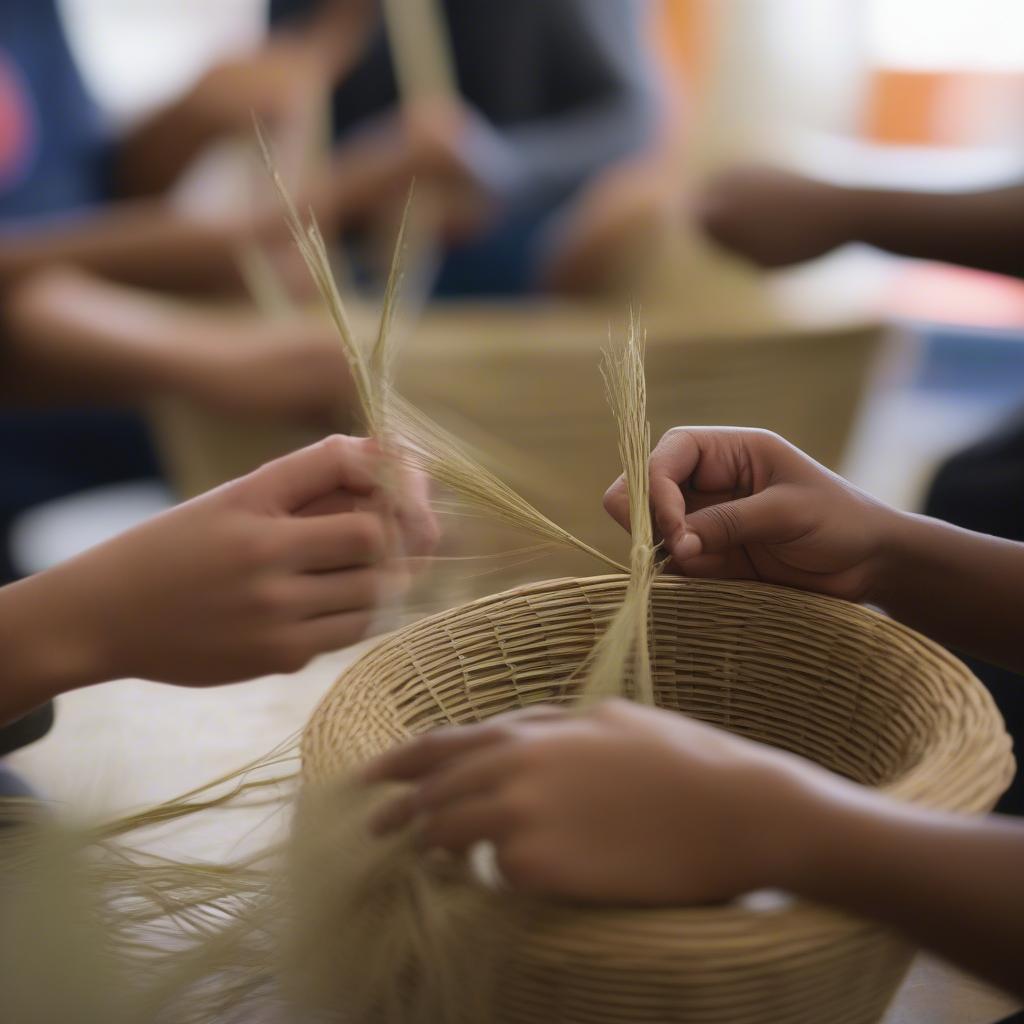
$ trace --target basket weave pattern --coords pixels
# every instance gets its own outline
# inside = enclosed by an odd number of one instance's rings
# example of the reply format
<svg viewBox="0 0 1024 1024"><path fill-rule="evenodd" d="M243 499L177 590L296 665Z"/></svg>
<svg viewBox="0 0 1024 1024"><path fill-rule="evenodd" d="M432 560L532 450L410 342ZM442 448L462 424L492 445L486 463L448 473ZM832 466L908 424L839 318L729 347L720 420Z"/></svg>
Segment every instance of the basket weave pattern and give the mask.
<svg viewBox="0 0 1024 1024"><path fill-rule="evenodd" d="M932 807L978 814L991 808L1013 774L1010 741L989 695L964 666L937 645L877 613L848 603L757 584L665 578L656 583L652 599L651 652L658 703L756 740L792 751L868 786ZM767 906L738 903L724 907L645 910L548 908L534 921L529 943L517 951L503 979L495 1021L606 1024L630 1022L705 1024L869 1024L879 1019L906 969L913 950L878 926L803 904L779 900ZM611 576L536 583L422 620L388 637L344 673L308 724L303 740L303 772L311 781L328 779L410 736L443 724L472 722L528 704L572 699L570 677L581 664L624 595L625 577Z"/></svg>

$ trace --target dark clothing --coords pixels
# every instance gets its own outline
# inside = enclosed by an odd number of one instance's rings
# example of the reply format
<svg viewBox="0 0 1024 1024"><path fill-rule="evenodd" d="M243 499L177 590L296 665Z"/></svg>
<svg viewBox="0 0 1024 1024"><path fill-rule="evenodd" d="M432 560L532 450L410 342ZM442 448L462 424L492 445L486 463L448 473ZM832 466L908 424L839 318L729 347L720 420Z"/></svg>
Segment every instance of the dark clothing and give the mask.
<svg viewBox="0 0 1024 1024"><path fill-rule="evenodd" d="M0 7L0 231L25 222L80 209L104 200L108 195L110 145L99 112L86 90L64 35L55 0L4 0Z"/></svg>
<svg viewBox="0 0 1024 1024"><path fill-rule="evenodd" d="M566 194L592 173L645 145L651 138L656 110L655 93L643 40L644 5L635 0L443 0L460 92L467 104L497 132L493 143L510 166L495 172L496 182L518 198ZM383 25L376 33L361 62L336 91L334 109L337 134L342 134L397 105L397 89ZM271 16L274 23L308 13L319 5L317 0L271 0ZM481 151L481 162L492 160Z"/></svg>
<svg viewBox="0 0 1024 1024"><path fill-rule="evenodd" d="M0 5L0 234L28 230L52 218L72 215L109 199L111 146L100 113L85 88L66 39L55 0L1 0ZM156 463L141 418L124 413L69 411L0 412L0 585L18 575L10 557L8 534L13 518L34 505L95 485L156 474ZM49 729L54 713L49 705L0 730L0 755L37 739Z"/></svg>
<svg viewBox="0 0 1024 1024"><path fill-rule="evenodd" d="M67 42L55 0L2 0L0 7L0 233L27 231L50 219L73 214L108 200L111 145L99 110L89 96ZM157 466L140 419L129 414L97 411L3 411L0 422L0 584L15 577L6 540L11 521L28 507L95 485L155 474Z"/></svg>
<svg viewBox="0 0 1024 1024"><path fill-rule="evenodd" d="M656 93L643 40L645 6L638 0L443 0L461 97L479 119L469 136L464 157L504 211L492 233L449 252L437 291L443 294L516 293L531 287L539 240L555 209L596 172L618 160L639 152L652 140L657 113ZM335 135L341 136L369 124L395 107L399 97L383 24L374 35L361 62L337 89L334 98ZM307 15L319 5L318 0L271 0L271 17L274 24Z"/></svg>
<svg viewBox="0 0 1024 1024"><path fill-rule="evenodd" d="M924 511L928 515L974 531L1016 541L1024 541L1024 418L1019 418L1001 432L955 455L940 467L929 491ZM1006 722L1007 729L1013 739L1018 761L1018 774L997 807L1000 812L1024 816L1024 775L1020 764L1024 747L1024 677L1007 670L965 657L966 662L990 690Z"/></svg>

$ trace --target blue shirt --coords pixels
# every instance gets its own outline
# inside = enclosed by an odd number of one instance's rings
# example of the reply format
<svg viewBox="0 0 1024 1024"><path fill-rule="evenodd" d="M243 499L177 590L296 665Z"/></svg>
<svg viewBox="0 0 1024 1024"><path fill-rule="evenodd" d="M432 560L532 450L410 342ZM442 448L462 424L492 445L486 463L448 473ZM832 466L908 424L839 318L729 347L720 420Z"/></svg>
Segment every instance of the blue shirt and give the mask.
<svg viewBox="0 0 1024 1024"><path fill-rule="evenodd" d="M55 0L0 0L0 224L9 227L14 223L74 211L108 199L110 147L101 115L88 93L68 45Z"/></svg>

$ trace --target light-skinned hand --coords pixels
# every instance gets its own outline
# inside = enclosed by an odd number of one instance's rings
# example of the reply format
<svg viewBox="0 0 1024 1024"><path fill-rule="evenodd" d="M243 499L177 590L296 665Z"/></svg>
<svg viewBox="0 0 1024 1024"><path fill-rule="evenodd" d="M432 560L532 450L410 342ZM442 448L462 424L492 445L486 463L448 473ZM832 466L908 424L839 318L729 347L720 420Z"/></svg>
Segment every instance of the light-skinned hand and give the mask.
<svg viewBox="0 0 1024 1024"><path fill-rule="evenodd" d="M55 568L0 590L3 625L17 683L2 692L1 720L60 692L108 679L134 677L193 686L213 685L302 668L315 655L349 645L366 635L381 604L400 594L408 584L411 569L402 556L428 555L437 541L437 527L426 499L426 481L404 473L370 441L334 435L171 510ZM379 485L384 473L398 488L399 498L384 498Z"/></svg>

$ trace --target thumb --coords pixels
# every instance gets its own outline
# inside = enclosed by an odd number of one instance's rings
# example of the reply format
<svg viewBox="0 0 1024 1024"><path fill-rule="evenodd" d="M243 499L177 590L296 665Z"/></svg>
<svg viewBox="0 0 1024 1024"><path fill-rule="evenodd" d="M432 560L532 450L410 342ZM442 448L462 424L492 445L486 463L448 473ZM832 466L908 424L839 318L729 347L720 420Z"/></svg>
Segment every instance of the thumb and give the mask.
<svg viewBox="0 0 1024 1024"><path fill-rule="evenodd" d="M767 543L778 542L786 536L788 528L794 520L792 497L784 486L774 486L751 496L715 504L686 515L686 532L673 547L672 557L680 563L702 554L722 554L733 548L752 543Z"/></svg>
<svg viewBox="0 0 1024 1024"><path fill-rule="evenodd" d="M299 450L265 465L253 473L250 478L262 496L286 512L295 512L315 501L341 490L358 495L371 495L379 485L378 468L379 457L371 441L340 435L332 435L313 445Z"/></svg>

